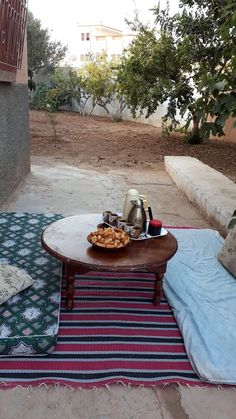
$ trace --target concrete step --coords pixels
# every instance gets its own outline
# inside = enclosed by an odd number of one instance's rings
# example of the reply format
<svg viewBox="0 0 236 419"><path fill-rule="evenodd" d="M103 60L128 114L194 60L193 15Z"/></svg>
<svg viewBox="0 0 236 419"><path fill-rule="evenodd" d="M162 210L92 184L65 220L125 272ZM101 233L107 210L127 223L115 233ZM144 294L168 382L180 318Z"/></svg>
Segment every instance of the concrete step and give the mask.
<svg viewBox="0 0 236 419"><path fill-rule="evenodd" d="M233 213L236 208L236 184L225 176L224 175L195 158L183 156L165 156L165 166L168 173L179 188L186 194L190 201L197 205L203 214L205 214L208 218L210 220L218 225L220 230L223 234L227 234L227 227Z"/></svg>

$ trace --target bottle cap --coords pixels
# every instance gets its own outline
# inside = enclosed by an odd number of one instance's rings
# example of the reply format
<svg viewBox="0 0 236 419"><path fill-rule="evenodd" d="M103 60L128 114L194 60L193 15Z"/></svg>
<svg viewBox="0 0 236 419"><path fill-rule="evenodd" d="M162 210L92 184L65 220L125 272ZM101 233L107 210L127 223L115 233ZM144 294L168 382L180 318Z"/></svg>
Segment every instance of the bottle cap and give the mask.
<svg viewBox="0 0 236 419"><path fill-rule="evenodd" d="M149 221L149 225L153 227L162 227L162 221L155 219L153 219Z"/></svg>

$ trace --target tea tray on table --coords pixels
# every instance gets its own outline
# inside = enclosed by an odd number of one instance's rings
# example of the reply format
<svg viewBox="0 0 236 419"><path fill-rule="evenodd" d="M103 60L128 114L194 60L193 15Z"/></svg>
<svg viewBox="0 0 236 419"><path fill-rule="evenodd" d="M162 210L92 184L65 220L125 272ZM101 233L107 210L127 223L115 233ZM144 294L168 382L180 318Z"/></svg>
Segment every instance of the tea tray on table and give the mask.
<svg viewBox="0 0 236 419"><path fill-rule="evenodd" d="M131 236L131 239L137 241L151 239L155 238L159 238L167 235L168 233L168 232L165 228L161 228L161 231L159 235L157 235L153 236L147 233L141 233L139 237L137 238L132 238Z"/></svg>
<svg viewBox="0 0 236 419"><path fill-rule="evenodd" d="M161 233L158 235L153 236L147 233L142 232L138 238L135 238L131 237L131 240L138 241L145 240L149 239L158 238L165 236L169 233L168 232L165 228L162 227L161 229ZM115 226L103 221L104 224L110 227L115 228ZM147 232L148 230L148 221L147 223Z"/></svg>

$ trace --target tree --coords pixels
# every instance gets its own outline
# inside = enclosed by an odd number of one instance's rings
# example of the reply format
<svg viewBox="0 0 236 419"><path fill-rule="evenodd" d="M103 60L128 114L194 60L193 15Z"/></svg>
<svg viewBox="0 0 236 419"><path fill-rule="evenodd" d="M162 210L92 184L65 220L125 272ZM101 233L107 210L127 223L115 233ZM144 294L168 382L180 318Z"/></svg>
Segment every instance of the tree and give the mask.
<svg viewBox="0 0 236 419"><path fill-rule="evenodd" d="M83 103L82 105L84 95L81 84L81 80L76 71L68 66L64 68L57 68L52 76L50 86L46 86L45 84L41 83L38 84L34 94L31 101L31 104L34 108L47 111L51 113L56 111L61 107L59 106L70 104L74 98L82 110Z"/></svg>
<svg viewBox="0 0 236 419"><path fill-rule="evenodd" d="M233 115L230 105L223 116L219 109L215 108L220 89L227 90L227 101L234 101L236 82L234 75L233 66L235 58L235 34L233 30L226 35L227 31L222 29L233 16L233 6L234 0L181 0L180 5L182 9L179 13L171 17L167 10L154 9L156 20L157 30L148 28L139 23L137 27L139 33L123 58L119 73L119 78L127 103L134 115L138 112L145 113L147 118L161 105L167 101L168 105L164 121L171 121L170 130L179 123L179 116L186 118L186 130L193 123L191 142L198 142L209 136L211 132L215 135L223 135L223 128L225 121L229 115ZM209 116L213 118L209 123Z"/></svg>
<svg viewBox="0 0 236 419"><path fill-rule="evenodd" d="M174 121L175 113L175 107L173 110L173 102L175 99L182 103L182 97L188 97L190 101L193 88L188 86L188 81L184 75L180 72L181 64L173 38L170 34L162 32L158 40L156 35L156 31L142 26L139 30L139 34L128 50L126 55L123 57L118 74L118 78L121 88L131 112L135 117L137 112L145 113L147 118L154 113L158 106L168 100L168 115Z"/></svg>
<svg viewBox="0 0 236 419"><path fill-rule="evenodd" d="M27 36L28 44L28 66L31 71L36 71L44 67L54 68L64 57L68 47L63 46L60 41L51 41L50 38L49 29L42 29L41 20L35 19L31 11L28 14Z"/></svg>
<svg viewBox="0 0 236 419"><path fill-rule="evenodd" d="M220 33L225 45L231 44L231 55L225 66L224 71L221 71L216 80L213 76L210 87L211 98L209 102L210 111L209 113L211 117L215 118L215 124L222 126L222 134L225 121L230 117L236 118L236 19L235 0L227 0L223 8L221 18ZM206 129L209 125L209 122L205 123ZM212 132L215 128L213 126ZM236 123L234 125L236 128Z"/></svg>
<svg viewBox="0 0 236 419"><path fill-rule="evenodd" d="M96 105L98 105L105 109L109 115L108 105L112 100L114 88L113 81L113 76L112 63L107 60L107 56L105 52L103 52L96 57L92 55L90 57L90 62L84 65L83 68L78 71L78 74L81 79L83 89L87 96L87 98L91 98L92 102L92 106L91 115Z"/></svg>
<svg viewBox="0 0 236 419"><path fill-rule="evenodd" d="M56 69L54 75L52 79L52 89L56 98L57 98L57 102L58 106L70 103L74 99L80 105L83 98L83 93L81 85L81 79L77 73L77 71L69 67L64 68Z"/></svg>

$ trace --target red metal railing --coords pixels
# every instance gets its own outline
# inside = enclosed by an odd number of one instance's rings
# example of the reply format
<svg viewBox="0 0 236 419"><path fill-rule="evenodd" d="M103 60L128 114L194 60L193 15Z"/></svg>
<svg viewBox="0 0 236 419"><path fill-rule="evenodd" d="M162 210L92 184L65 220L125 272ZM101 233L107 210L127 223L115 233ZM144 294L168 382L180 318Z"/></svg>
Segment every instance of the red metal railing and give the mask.
<svg viewBox="0 0 236 419"><path fill-rule="evenodd" d="M21 68L24 43L24 39L27 20L27 0L0 0L0 70L14 73Z"/></svg>

